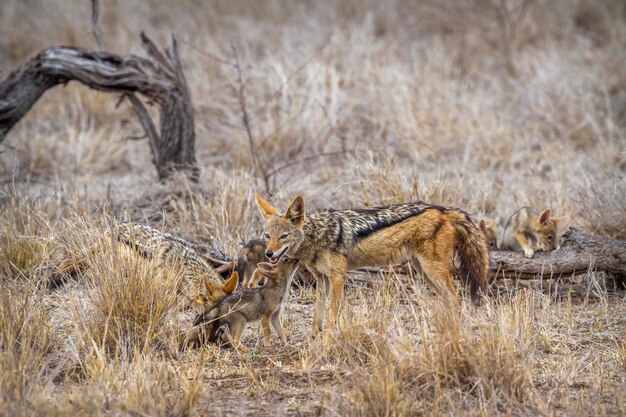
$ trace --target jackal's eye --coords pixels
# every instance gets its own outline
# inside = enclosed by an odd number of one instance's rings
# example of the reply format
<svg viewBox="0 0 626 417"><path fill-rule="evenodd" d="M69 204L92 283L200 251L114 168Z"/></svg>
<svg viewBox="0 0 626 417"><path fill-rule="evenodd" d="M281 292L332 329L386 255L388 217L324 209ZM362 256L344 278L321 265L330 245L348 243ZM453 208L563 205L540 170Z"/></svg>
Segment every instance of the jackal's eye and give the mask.
<svg viewBox="0 0 626 417"><path fill-rule="evenodd" d="M279 239L281 239L281 240L286 238L289 236L287 235L289 234L285 233L281 235Z"/></svg>
<svg viewBox="0 0 626 417"><path fill-rule="evenodd" d="M554 237L552 234L548 234L547 236L548 240L553 240L553 236Z"/></svg>
<svg viewBox="0 0 626 417"><path fill-rule="evenodd" d="M269 233L264 233L264 237L267 241L268 239L269 241L270 237Z"/></svg>

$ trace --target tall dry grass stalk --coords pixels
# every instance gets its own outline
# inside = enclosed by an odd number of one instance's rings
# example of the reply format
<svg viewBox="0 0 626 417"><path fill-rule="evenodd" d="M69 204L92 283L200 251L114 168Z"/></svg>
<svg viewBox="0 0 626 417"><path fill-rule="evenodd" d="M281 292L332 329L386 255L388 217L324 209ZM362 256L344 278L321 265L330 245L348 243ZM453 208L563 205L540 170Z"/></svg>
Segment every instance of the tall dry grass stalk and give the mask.
<svg viewBox="0 0 626 417"><path fill-rule="evenodd" d="M31 403L41 401L44 391L48 389L55 372L56 365L49 354L58 347L59 341L50 322L51 316L42 301L43 294L32 287L15 282L3 282L0 297L0 408L10 414L27 415Z"/></svg>

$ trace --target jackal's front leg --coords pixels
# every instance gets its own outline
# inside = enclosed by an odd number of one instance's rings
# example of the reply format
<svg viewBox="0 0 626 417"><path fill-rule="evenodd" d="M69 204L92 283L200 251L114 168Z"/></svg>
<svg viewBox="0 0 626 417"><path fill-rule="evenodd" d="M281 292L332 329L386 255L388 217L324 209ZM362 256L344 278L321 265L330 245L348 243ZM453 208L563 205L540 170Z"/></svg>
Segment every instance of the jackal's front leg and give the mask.
<svg viewBox="0 0 626 417"><path fill-rule="evenodd" d="M274 312L272 316L271 317L271 321L272 325L274 328L280 339L282 344L285 345L287 341L286 342L286 337L282 325L280 317L280 310L275 312Z"/></svg>
<svg viewBox="0 0 626 417"><path fill-rule="evenodd" d="M531 248L525 235L522 231L516 231L515 234L515 238L523 250L526 258L532 258L534 254L534 250Z"/></svg>
<svg viewBox="0 0 626 417"><path fill-rule="evenodd" d="M338 320L343 296L344 285L346 278L346 274L347 264L345 256L341 255L332 255L330 261L331 267L329 279L330 285L330 305L328 317L329 330L333 329Z"/></svg>
<svg viewBox="0 0 626 417"><path fill-rule="evenodd" d="M262 316L261 319L261 323L264 335L264 341L263 343L265 348L267 348L271 347L271 338L270 321L270 317L268 316Z"/></svg>
<svg viewBox="0 0 626 417"><path fill-rule="evenodd" d="M322 274L316 273L316 296L313 320L312 336L315 337L322 331L324 321L326 313L326 306L328 295L330 290L330 286L328 277Z"/></svg>

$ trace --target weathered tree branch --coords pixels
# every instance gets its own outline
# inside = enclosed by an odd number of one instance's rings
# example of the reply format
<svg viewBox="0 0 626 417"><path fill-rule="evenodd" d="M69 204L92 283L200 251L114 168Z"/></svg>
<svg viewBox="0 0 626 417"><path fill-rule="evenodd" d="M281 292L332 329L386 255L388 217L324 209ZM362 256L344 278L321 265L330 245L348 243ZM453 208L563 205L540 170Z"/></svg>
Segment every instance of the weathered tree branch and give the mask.
<svg viewBox="0 0 626 417"><path fill-rule="evenodd" d="M0 142L4 140L7 133L28 111L45 91L56 85L76 80L93 89L123 94L130 99L149 140L154 163L160 179L165 179L175 171L180 170L188 172L193 180L197 179L199 173L195 158L195 134L193 112L190 91L181 66L176 40L172 38L172 47L165 50L164 55L143 32L141 38L148 57L133 55L117 55L106 52L97 52L73 47L54 47L43 50L20 68L13 72L0 85ZM143 95L151 102L157 103L160 109L160 132L158 133L144 105L135 93Z"/></svg>

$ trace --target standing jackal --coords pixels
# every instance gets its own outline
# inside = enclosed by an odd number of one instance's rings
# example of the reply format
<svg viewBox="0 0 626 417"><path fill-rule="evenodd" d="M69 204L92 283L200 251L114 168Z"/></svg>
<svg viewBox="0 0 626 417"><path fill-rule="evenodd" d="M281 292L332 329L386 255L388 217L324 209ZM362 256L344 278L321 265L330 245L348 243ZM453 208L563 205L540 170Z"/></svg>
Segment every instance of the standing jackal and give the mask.
<svg viewBox="0 0 626 417"><path fill-rule="evenodd" d="M123 223L116 226L112 232L105 231L98 242L90 247L83 256L71 256L62 261L58 267L58 271L51 276L53 286L59 285L67 275L73 275L89 267L90 260L101 255L104 243L111 242L117 244L117 250L126 255L156 261L157 269L174 268L180 270L182 277L180 292L185 296L185 306L191 307L200 312L205 311L227 295L235 291L238 285L238 274L234 272L227 281L223 282L217 271L206 262L193 248L190 243L180 238L148 226L129 223Z"/></svg>
<svg viewBox="0 0 626 417"><path fill-rule="evenodd" d="M267 221L264 227L264 236L267 241L267 255L271 264L276 264L284 257L297 258L317 279L316 303L313 321L313 335L321 331L326 311L326 297L330 297L329 325L333 326L338 316L347 270L365 266L382 266L403 261L410 260L417 269L421 269L431 286L441 295L449 295L460 304L460 299L453 288L450 275L451 257L455 248L459 256L460 262L459 273L464 282L469 285L473 302L478 302L479 292L486 290L489 262L485 236L471 221L466 213L460 210L414 202L367 209L349 210L328 210L306 214L303 196L297 196L281 216L276 208L256 194L257 205ZM447 286L447 292L441 285Z"/></svg>

